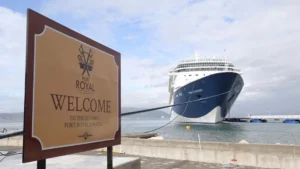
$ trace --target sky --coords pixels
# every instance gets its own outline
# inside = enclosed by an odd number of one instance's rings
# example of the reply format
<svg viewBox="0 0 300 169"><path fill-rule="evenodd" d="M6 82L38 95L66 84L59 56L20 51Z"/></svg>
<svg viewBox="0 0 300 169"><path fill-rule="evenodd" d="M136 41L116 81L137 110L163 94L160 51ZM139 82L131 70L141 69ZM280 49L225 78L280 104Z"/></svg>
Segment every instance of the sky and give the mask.
<svg viewBox="0 0 300 169"><path fill-rule="evenodd" d="M250 0L246 1L230 0L216 0L212 1L204 0L151 0L146 1L134 0L123 1L119 0L100 1L94 0L87 0L83 1L77 0L39 0L25 1L13 0L0 0L0 56L1 60L0 65L1 86L0 97L0 112L23 112L24 104L25 57L26 37L26 9L30 8L80 33L121 53L122 74L122 107L129 107L146 108L167 105L169 96L168 89L168 71L175 66L180 60L193 57L195 50L199 53L201 57L227 58L237 67L243 71L244 87L240 95L236 101L231 111L231 115L264 114L270 113L279 114L300 114L298 100L300 100L299 78L300 70L298 64L300 60L300 52L299 48L300 40L300 1L294 0L283 1L279 0Z"/></svg>

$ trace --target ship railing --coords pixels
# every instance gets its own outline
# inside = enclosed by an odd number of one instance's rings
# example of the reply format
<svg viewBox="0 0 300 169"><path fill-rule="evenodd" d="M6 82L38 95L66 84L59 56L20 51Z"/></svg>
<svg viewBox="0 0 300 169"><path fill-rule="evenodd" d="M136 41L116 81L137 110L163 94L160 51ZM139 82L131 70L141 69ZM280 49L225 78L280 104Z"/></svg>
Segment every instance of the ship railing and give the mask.
<svg viewBox="0 0 300 169"><path fill-rule="evenodd" d="M168 73L171 74L179 72L183 72L198 71L226 71L239 72L242 70L230 67L186 67L184 68L178 68L171 72ZM199 70L200 69L202 70ZM184 71L181 71L182 70Z"/></svg>
<svg viewBox="0 0 300 169"><path fill-rule="evenodd" d="M235 67L231 66L217 66L213 65L215 66L193 66L179 67L175 68L175 70L183 69L192 68L198 68L203 69L208 68L212 68L227 69L233 69L240 70Z"/></svg>
<svg viewBox="0 0 300 169"><path fill-rule="evenodd" d="M208 61L219 62L230 63L230 61L222 59L186 59L188 60L183 60L179 62L182 63L193 63L199 61L204 62Z"/></svg>
<svg viewBox="0 0 300 169"><path fill-rule="evenodd" d="M175 76L183 72L200 72L198 71L179 71L181 72L177 72L169 73L169 76ZM221 70L217 71L214 72L233 72L241 74L242 72L241 71L231 70Z"/></svg>

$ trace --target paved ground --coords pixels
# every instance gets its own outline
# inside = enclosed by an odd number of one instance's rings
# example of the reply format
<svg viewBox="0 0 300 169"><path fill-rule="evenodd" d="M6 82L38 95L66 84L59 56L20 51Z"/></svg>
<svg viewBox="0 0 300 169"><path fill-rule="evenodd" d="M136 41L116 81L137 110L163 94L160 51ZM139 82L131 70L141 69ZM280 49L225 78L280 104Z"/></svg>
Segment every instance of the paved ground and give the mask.
<svg viewBox="0 0 300 169"><path fill-rule="evenodd" d="M233 166L217 164L213 164L194 162L190 161L174 160L159 158L145 157L141 156L137 156L125 154L114 154L114 156L127 157L140 157L141 159L141 163L142 169L259 169L254 167L237 166ZM86 151L88 152L79 153L77 154L87 155L100 156L104 156L107 154L104 152L90 151ZM0 150L3 151L21 151L23 150L19 147L1 147L0 145Z"/></svg>

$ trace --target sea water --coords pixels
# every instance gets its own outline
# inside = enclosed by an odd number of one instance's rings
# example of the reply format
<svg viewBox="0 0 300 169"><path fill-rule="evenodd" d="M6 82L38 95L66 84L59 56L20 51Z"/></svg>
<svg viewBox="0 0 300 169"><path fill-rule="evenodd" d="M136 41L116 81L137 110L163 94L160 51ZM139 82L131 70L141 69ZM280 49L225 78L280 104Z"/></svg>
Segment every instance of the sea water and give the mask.
<svg viewBox="0 0 300 169"><path fill-rule="evenodd" d="M199 134L201 141L220 142L232 142L237 143L241 141L241 140L245 140L249 143L268 144L289 144L300 145L300 124L269 123L251 123L239 122L212 124L180 124L172 123L168 124L169 120L159 119L130 119L122 118L121 123L121 130L122 134L138 134L147 132L152 131L149 133L157 133L167 140L183 140L198 141L198 134ZM18 130L22 130L23 126L23 122L4 121L0 121L0 135L3 128L16 131ZM188 131L186 128L187 125L191 127ZM161 129L154 130L158 128Z"/></svg>
<svg viewBox="0 0 300 169"><path fill-rule="evenodd" d="M157 133L161 135L164 139L171 140L183 140L198 141L198 134L199 134L201 141L220 142L233 142L237 143L243 140L247 141L248 143L269 144L289 144L300 145L300 124L269 123L255 123L235 122L229 123L225 123L212 124L180 124L172 123L158 130L152 131L152 133ZM127 134L142 133L153 130L162 126L168 122L168 120L153 120L131 119L122 120L122 133ZM186 129L186 125L190 126L190 130Z"/></svg>

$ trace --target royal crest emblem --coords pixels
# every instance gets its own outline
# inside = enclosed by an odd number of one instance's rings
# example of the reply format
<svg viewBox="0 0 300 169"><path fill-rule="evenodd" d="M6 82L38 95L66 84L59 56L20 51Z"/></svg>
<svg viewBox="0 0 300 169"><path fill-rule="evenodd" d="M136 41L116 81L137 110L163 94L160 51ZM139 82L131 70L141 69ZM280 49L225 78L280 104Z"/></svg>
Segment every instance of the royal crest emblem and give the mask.
<svg viewBox="0 0 300 169"><path fill-rule="evenodd" d="M94 60L92 58L93 54L91 48L88 53L84 51L83 46L82 48L82 44L79 49L80 54L78 55L78 59L81 70L82 68L83 70L82 74L83 76L86 72L89 78L90 77L90 73L88 72L91 72L93 68Z"/></svg>

